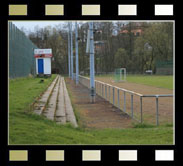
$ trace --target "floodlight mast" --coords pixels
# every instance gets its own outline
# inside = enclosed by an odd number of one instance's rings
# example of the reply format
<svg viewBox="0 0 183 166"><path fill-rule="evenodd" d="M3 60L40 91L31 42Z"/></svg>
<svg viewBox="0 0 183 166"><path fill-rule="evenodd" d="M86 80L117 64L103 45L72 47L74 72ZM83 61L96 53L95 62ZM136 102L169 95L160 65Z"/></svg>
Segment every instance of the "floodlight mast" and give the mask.
<svg viewBox="0 0 183 166"><path fill-rule="evenodd" d="M95 101L95 75L94 60L94 42L93 27L93 22L91 22L89 23L89 27L90 39L89 46L90 50L89 48L90 58L90 88L91 102L94 103Z"/></svg>
<svg viewBox="0 0 183 166"><path fill-rule="evenodd" d="M68 66L69 76L71 79L71 71L70 58L71 51L70 48L71 44L70 43L70 23L68 23Z"/></svg>
<svg viewBox="0 0 183 166"><path fill-rule="evenodd" d="M71 28L70 32L71 38L70 36L71 42L71 79L73 80L74 79L73 70L73 44L72 31L72 21L70 25L71 25L71 26L70 30Z"/></svg>
<svg viewBox="0 0 183 166"><path fill-rule="evenodd" d="M78 77L79 73L79 69L78 56L78 33L77 26L77 22L75 22L75 45L76 49L75 47L76 51L76 86L79 82L79 75Z"/></svg>

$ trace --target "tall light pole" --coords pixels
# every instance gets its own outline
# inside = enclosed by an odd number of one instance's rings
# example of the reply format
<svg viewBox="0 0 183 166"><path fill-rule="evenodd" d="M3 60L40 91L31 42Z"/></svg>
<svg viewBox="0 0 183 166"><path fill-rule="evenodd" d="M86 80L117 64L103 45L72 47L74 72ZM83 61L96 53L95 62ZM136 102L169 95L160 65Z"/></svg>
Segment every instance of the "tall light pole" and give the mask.
<svg viewBox="0 0 183 166"><path fill-rule="evenodd" d="M78 33L77 26L77 22L75 22L75 44L76 56L76 60L75 58L76 62L75 61L76 65L76 85L77 85L79 81L79 76L78 78L79 72L79 68L78 55Z"/></svg>
<svg viewBox="0 0 183 166"><path fill-rule="evenodd" d="M71 77L73 81L73 44L72 31L72 21L71 23L71 27L70 30L71 28L70 32L71 38L70 36L71 42Z"/></svg>
<svg viewBox="0 0 183 166"><path fill-rule="evenodd" d="M95 68L94 61L94 42L93 27L93 22L91 22L90 21L89 26L90 40L89 38L90 42L90 47L89 45L90 49L90 88L91 102L94 103L95 101L95 70L94 66Z"/></svg>
<svg viewBox="0 0 183 166"><path fill-rule="evenodd" d="M70 58L71 51L70 50L70 45L71 47L70 42L70 23L68 23L68 66L69 76L71 79L71 71Z"/></svg>

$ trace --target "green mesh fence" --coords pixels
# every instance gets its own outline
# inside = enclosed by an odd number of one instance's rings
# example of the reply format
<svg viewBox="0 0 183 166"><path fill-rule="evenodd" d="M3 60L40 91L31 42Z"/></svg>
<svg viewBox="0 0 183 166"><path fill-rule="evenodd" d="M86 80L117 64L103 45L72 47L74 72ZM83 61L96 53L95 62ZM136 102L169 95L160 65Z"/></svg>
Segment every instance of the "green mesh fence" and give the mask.
<svg viewBox="0 0 183 166"><path fill-rule="evenodd" d="M156 63L156 67L167 68L168 67L172 67L173 69L173 60L169 60L171 61L157 61Z"/></svg>
<svg viewBox="0 0 183 166"><path fill-rule="evenodd" d="M169 61L157 61L156 64L156 74L165 75L172 75L173 73L173 60Z"/></svg>
<svg viewBox="0 0 183 166"><path fill-rule="evenodd" d="M32 42L31 40L27 38L23 32L18 29L15 25L9 22L9 76L10 78L25 77L29 75L30 74L35 75L36 71L35 65L34 50L36 48L37 48Z"/></svg>

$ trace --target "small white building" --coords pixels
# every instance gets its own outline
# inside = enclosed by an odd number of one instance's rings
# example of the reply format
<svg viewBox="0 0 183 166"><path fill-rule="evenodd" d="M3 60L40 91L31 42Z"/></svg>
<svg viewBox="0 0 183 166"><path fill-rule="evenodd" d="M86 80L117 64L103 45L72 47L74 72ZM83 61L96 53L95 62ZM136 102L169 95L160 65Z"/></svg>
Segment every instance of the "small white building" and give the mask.
<svg viewBox="0 0 183 166"><path fill-rule="evenodd" d="M39 76L51 76L51 63L52 53L52 49L34 49L34 56L36 59L36 74Z"/></svg>

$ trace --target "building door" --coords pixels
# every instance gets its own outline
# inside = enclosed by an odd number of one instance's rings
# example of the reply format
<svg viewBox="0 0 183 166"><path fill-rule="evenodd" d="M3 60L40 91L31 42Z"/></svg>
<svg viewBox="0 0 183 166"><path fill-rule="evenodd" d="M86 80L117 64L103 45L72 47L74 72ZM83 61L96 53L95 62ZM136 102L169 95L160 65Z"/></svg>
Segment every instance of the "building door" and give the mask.
<svg viewBox="0 0 183 166"><path fill-rule="evenodd" d="M38 59L38 74L44 74L44 66L43 59Z"/></svg>

